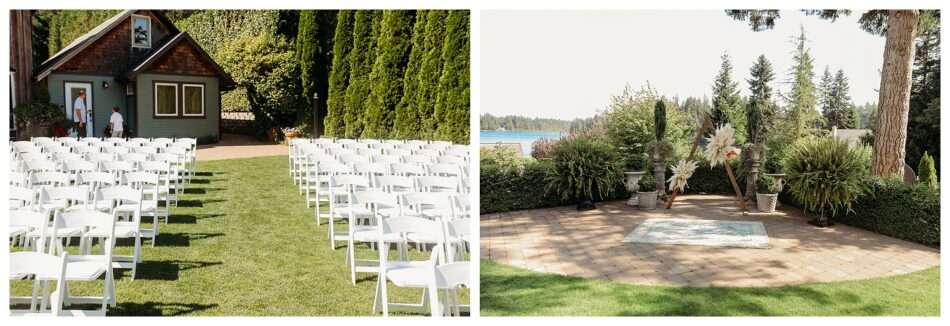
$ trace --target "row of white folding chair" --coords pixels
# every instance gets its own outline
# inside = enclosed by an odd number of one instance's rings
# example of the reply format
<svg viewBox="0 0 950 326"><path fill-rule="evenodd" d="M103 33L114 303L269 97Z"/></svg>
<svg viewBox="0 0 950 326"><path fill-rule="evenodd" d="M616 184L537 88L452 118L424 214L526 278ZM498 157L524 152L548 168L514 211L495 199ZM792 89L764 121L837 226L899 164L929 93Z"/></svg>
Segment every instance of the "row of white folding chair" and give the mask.
<svg viewBox="0 0 950 326"><path fill-rule="evenodd" d="M22 186L30 187L34 185L65 185L86 183L81 178L83 174L95 172L104 172L110 174L113 182L120 182L123 175L133 172L149 172L158 174L164 191L170 195L169 199L177 205L177 197L184 189L183 178L179 173L179 164L172 164L166 161L133 160L123 161L96 161L73 160L60 165L47 161L30 161L27 165L27 184ZM16 181L18 178L11 178L11 182ZM95 173L88 176L95 177ZM174 189L174 193L169 192Z"/></svg>
<svg viewBox="0 0 950 326"><path fill-rule="evenodd" d="M382 189L399 188L409 188L413 190L432 192L467 192L467 186L459 170L447 166L444 170L428 169L417 165L405 164L392 164L388 166L384 164L374 163L366 163L351 165L342 164L332 161L325 161L310 169L299 190L305 195L308 208L311 202L317 203L318 212L321 197L325 198L326 192L330 186L329 177L335 175L346 175L350 174L362 176L374 187Z"/></svg>
<svg viewBox="0 0 950 326"><path fill-rule="evenodd" d="M151 238L153 247L155 242L158 231L157 216L153 221L151 229L141 229L141 216L146 215L155 216L160 213L153 199L144 199L147 192L140 188L124 185L96 188L92 200L83 201L87 197L79 191L72 191L72 199L68 202L43 202L39 200L33 205L22 207L18 210L29 210L43 213L43 221L49 221L48 215L53 213L54 219L53 223L63 223L56 221L55 217L61 213L92 210L110 213L121 219L117 224L116 238L129 238L134 240L134 247L132 256L113 256L114 268L131 269L131 279L135 279L137 263L141 261L141 238ZM28 233L26 241L27 245L42 235L50 236L55 234L56 239L68 240L80 236L79 231L75 228L62 227L59 232L47 234L34 232ZM60 195L70 190L51 188Z"/></svg>
<svg viewBox="0 0 950 326"><path fill-rule="evenodd" d="M116 300L113 271L113 267L124 268L114 264L112 254L116 239L124 236L121 226L117 228L115 213L105 213L89 209L74 210L55 213L52 224L46 224L48 219L45 214L24 208L11 212L11 216L16 221L11 223L11 227L34 228L30 232L36 235L36 246L29 251L12 253L16 258L11 258L11 280L31 278L35 281L33 296L28 298L13 298L13 302L24 299L30 303L31 309L18 313L27 313L44 312L49 295L38 296L37 290L41 285L46 293L46 283L52 279L45 274L54 269L27 260L43 255L50 255L58 253L69 256L64 261L57 283L59 290L53 294L54 314L64 304L101 304L101 308L91 314L104 316L108 305L115 306ZM62 284L63 281L76 281L97 282L101 277L104 281L103 295L96 297L74 297L69 294L68 284ZM76 255L68 255L59 240L65 237L78 237L80 241L80 253ZM92 243L98 238L103 246L102 254L91 253ZM42 298L42 307L36 309L37 301ZM91 311L81 311L81 315L87 315ZM24 259L24 261L12 261L15 259Z"/></svg>
<svg viewBox="0 0 950 326"><path fill-rule="evenodd" d="M336 237L346 235L335 232L335 219L347 219L354 210L359 214L369 213L362 203L354 201L354 192L365 191L375 191L391 199L392 207L386 208L385 213L390 216L423 216L429 218L442 218L448 220L452 220L463 217L461 208L465 204L460 201L467 200L467 196L463 196L456 192L421 192L407 177L381 177L384 181L381 187L373 185L367 177L358 175L334 175L329 178L329 185L325 191L326 195L321 197L328 200L328 208L326 216L321 214L321 206L319 201L315 210L316 221L319 226L321 216L327 217L329 226L328 230L331 248L335 249ZM352 231L358 221L349 221L349 229Z"/></svg>
<svg viewBox="0 0 950 326"><path fill-rule="evenodd" d="M163 217L167 225L171 209L168 198L168 191L164 187L158 174L145 172L133 172L122 176L122 183L113 183L110 177L97 172L84 174L83 183L75 186L42 186L34 188L11 187L10 207L29 207L57 211L86 208L93 208L103 210L111 209L116 197L119 191L131 190L130 197L136 194L140 197L132 197L134 202L139 203L135 211L137 229L139 225L137 219L144 215L153 217L152 228L139 230L143 236L151 239L154 247L159 230L159 224Z"/></svg>

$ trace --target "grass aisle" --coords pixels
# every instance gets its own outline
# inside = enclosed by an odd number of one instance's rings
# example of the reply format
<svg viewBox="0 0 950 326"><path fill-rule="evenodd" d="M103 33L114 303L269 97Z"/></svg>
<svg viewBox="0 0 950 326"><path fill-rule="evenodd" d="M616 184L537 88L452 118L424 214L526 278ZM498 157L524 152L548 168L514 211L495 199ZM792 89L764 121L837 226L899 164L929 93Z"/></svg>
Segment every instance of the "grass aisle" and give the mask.
<svg viewBox="0 0 950 326"><path fill-rule="evenodd" d="M837 316L844 315L867 316L940 316L940 271L938 267L906 275L868 280L767 288L702 288L641 286L534 272L481 260L481 315L486 316L521 316L530 315L553 316L724 316L743 315L766 316Z"/></svg>
<svg viewBox="0 0 950 326"><path fill-rule="evenodd" d="M326 223L317 227L313 218L313 208L307 208L288 174L286 156L199 162L199 172L175 209L168 224L161 225L159 238L154 249L148 240L143 245L144 263L139 264L136 279L132 282L127 271L117 273L117 290L118 306L109 310L109 315L195 315L264 316L371 315L376 279L373 274L358 274L357 286L351 285L348 269L344 262L344 247L333 251L329 248ZM390 287L390 301L417 302L422 291ZM101 295L101 286L80 282L69 282L74 295ZM11 282L12 295L29 295L31 282ZM131 242L120 242L116 254L131 254ZM376 253L363 246L356 254L362 258L376 257Z"/></svg>

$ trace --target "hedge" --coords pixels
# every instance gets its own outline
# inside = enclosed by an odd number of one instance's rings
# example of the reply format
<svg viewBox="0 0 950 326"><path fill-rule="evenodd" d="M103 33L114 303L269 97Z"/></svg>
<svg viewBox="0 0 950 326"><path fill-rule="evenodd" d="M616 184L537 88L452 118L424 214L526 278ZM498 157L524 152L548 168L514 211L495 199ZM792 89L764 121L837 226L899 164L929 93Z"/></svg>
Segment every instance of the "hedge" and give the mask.
<svg viewBox="0 0 950 326"><path fill-rule="evenodd" d="M853 204L853 210L846 213L840 213L830 218L835 222L860 228L877 233L938 248L940 244L940 203L939 192L930 189L924 185L906 185L898 180L884 180L877 178L870 178L867 182L868 191ZM801 208L801 206L786 189L780 196L782 203Z"/></svg>
<svg viewBox="0 0 950 326"><path fill-rule="evenodd" d="M482 164L480 168L480 214L550 207L570 205L576 204L576 199L563 200L555 194L548 194L545 190L546 184L544 180L548 170L552 168L551 164L541 161L527 161L523 173L519 175L518 171L505 171L496 165L488 164ZM731 194L733 191L723 167L710 168L707 164L698 167L688 182L687 193L726 193ZM630 197L623 184L618 184L616 191L607 198L596 198L597 201L622 199ZM668 177L673 174L668 170L666 176Z"/></svg>
<svg viewBox="0 0 950 326"><path fill-rule="evenodd" d="M887 181L879 179L868 179L868 192L853 204L853 211L832 217L833 221L889 236L939 248L940 242L940 231L939 192L922 185L909 186L897 181ZM546 193L544 178L551 165L543 162L531 161L525 164L524 172L520 175L515 171L503 172L501 168L488 164L482 164L480 172L480 214L570 205L576 204L576 200L561 200L558 196ZM687 193L713 193L732 194L733 190L722 167L711 168L707 165L700 165L688 182ZM801 208L786 187L779 197L783 204ZM597 200L613 200L627 198L628 194L621 184L611 197Z"/></svg>

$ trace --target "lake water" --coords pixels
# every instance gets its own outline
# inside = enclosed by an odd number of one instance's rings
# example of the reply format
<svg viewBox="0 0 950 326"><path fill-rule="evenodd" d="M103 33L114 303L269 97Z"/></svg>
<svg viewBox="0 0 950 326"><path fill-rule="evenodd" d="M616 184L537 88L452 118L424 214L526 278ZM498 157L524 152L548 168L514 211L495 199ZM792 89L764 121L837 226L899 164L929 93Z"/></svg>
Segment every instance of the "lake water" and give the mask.
<svg viewBox="0 0 950 326"><path fill-rule="evenodd" d="M539 139L561 139L561 132L539 131L503 131L481 130L480 133L480 143L483 144L506 143L517 143L521 144L522 151L524 156L530 156L531 148L532 143Z"/></svg>

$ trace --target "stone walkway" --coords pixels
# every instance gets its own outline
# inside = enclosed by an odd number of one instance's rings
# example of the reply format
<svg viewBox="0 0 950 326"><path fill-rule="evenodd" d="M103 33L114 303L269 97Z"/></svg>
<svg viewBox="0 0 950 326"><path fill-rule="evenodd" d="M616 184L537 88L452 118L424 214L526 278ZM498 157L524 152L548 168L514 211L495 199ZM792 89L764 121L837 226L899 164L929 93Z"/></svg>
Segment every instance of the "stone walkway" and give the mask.
<svg viewBox="0 0 950 326"><path fill-rule="evenodd" d="M220 142L216 144L198 146L198 161L219 160L223 159L246 158L265 156L288 155L288 150L287 145L262 142L249 136L233 134L225 134Z"/></svg>
<svg viewBox="0 0 950 326"><path fill-rule="evenodd" d="M904 274L940 265L939 250L843 225L822 229L809 225L797 209L782 209L775 214L743 215L730 197L711 195L680 196L671 210L642 211L628 206L622 201L601 203L595 211L577 212L573 206L481 215L481 256L500 263L532 270L635 284L746 287L770 286L863 279ZM770 249L729 248L681 245L660 245L622 242L624 237L647 218L673 218L760 221L765 224L770 243Z"/></svg>

